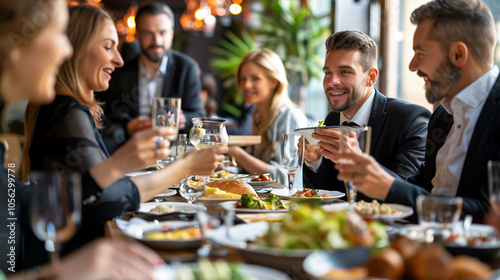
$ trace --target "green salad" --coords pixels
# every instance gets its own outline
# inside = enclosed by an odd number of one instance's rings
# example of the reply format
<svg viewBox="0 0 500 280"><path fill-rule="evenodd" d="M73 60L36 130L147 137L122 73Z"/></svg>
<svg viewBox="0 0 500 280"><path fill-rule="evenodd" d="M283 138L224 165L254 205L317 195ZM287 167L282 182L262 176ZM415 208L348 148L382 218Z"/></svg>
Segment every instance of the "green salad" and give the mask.
<svg viewBox="0 0 500 280"><path fill-rule="evenodd" d="M240 200L236 202L236 207L239 208L262 209L271 210L286 209L290 208L288 207L289 202L284 202L277 196L273 194L270 194L270 198L266 199L260 199L254 196L246 194L242 194Z"/></svg>
<svg viewBox="0 0 500 280"><path fill-rule="evenodd" d="M389 244L388 237L386 230L386 225L378 221L366 221L356 213L348 211L328 212L319 206L315 206L307 204L300 204L297 209L292 210L285 215L281 223L270 223L268 232L263 236L257 239L257 244L269 247L284 249L338 249L356 246L371 247L384 247Z"/></svg>
<svg viewBox="0 0 500 280"><path fill-rule="evenodd" d="M244 274L240 272L240 267L238 264L228 263L222 260L218 260L211 262L206 259L201 259L198 263L198 265L182 265L179 269L178 274L176 279L179 280L255 280L255 278Z"/></svg>

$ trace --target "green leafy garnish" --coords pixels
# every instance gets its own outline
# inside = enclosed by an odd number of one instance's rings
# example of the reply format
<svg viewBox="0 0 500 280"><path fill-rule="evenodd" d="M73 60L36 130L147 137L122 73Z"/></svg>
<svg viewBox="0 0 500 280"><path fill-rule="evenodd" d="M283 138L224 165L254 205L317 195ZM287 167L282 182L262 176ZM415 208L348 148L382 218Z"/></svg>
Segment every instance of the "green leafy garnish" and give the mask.
<svg viewBox="0 0 500 280"><path fill-rule="evenodd" d="M325 126L324 123L324 121L320 120L319 122L318 120L318 126L317 124L318 127Z"/></svg>

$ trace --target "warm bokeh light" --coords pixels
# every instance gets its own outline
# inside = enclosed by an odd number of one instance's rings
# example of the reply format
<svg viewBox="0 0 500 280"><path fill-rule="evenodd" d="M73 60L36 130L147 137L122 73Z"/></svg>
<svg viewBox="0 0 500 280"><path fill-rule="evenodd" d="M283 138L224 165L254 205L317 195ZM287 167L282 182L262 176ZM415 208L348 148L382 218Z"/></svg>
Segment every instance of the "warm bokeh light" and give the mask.
<svg viewBox="0 0 500 280"><path fill-rule="evenodd" d="M134 35L130 34L129 33L126 37L126 41L129 42L133 42L134 40Z"/></svg>
<svg viewBox="0 0 500 280"><path fill-rule="evenodd" d="M203 21L197 20L196 20L194 24L195 29L199 30L203 27L204 23Z"/></svg>
<svg viewBox="0 0 500 280"><path fill-rule="evenodd" d="M236 15L240 14L242 11L242 7L238 4L232 4L231 6L230 4L229 11L232 13L230 14Z"/></svg>
<svg viewBox="0 0 500 280"><path fill-rule="evenodd" d="M69 1L68 4L68 6L74 6L79 5L79 2L77 1Z"/></svg>
<svg viewBox="0 0 500 280"><path fill-rule="evenodd" d="M100 1L102 0L93 0L93 2L98 3L102 2Z"/></svg>
<svg viewBox="0 0 500 280"><path fill-rule="evenodd" d="M120 20L116 21L115 25L118 33L125 33L125 26L123 22L123 20Z"/></svg>
<svg viewBox="0 0 500 280"><path fill-rule="evenodd" d="M135 28L136 26L135 20L135 16L130 16L127 20L127 24L129 28Z"/></svg>
<svg viewBox="0 0 500 280"><path fill-rule="evenodd" d="M206 10L204 9L197 9L195 13L195 18L198 20L202 20L206 18L207 16L208 15Z"/></svg>
<svg viewBox="0 0 500 280"><path fill-rule="evenodd" d="M241 5L242 1L243 0L233 0L232 2L235 4L237 4Z"/></svg>

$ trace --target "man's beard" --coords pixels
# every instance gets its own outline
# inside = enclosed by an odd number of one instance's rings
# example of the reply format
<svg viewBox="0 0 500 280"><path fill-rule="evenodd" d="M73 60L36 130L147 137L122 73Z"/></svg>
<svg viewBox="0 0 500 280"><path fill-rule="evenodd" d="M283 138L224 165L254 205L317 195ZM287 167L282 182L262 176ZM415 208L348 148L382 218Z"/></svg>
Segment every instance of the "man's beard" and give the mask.
<svg viewBox="0 0 500 280"><path fill-rule="evenodd" d="M358 92L363 92L360 90L356 90L355 88L349 96L349 92L348 94L349 89L344 87L329 87L326 92L329 92L335 90L343 90L347 92L347 99L345 103L342 107L338 108L334 108L334 104L330 101L330 108L331 106L333 112L335 112L339 113L344 111L350 108L359 102L363 99L363 95Z"/></svg>
<svg viewBox="0 0 500 280"><path fill-rule="evenodd" d="M426 89L426 99L432 104L443 99L443 98L447 96L452 87L460 80L462 72L460 69L452 64L451 60L447 57L439 66L434 76L441 78L436 81L432 80L424 73L419 70L417 74L422 77L427 76L430 82L430 87Z"/></svg>
<svg viewBox="0 0 500 280"><path fill-rule="evenodd" d="M146 49L142 48L142 55L143 53L145 57L152 62L153 62L157 63L162 61L162 59L168 52L165 48L164 46L160 46L152 45L154 46L150 46ZM148 52L149 49L158 48L156 47L161 47L163 51L164 52L158 53L152 53Z"/></svg>

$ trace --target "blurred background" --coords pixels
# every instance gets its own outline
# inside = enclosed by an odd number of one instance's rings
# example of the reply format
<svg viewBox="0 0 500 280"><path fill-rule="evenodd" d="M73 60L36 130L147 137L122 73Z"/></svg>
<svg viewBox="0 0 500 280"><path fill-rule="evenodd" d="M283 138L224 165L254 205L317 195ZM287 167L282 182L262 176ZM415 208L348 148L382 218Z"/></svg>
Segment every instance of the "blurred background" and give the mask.
<svg viewBox="0 0 500 280"><path fill-rule="evenodd" d="M399 98L422 105L432 110L433 106L426 101L421 78L408 70L408 65L413 55L412 38L415 26L410 23L409 18L412 10L429 1L425 0L163 0L174 12L176 21L173 48L189 55L198 62L202 73L211 73L216 77L217 89L215 96L218 106L217 115L227 117L238 118L244 105L242 94L235 88L234 75L238 64L242 56L254 48L267 47L272 49L280 55L287 69L292 100L301 106L312 120L323 120L329 111L329 106L324 96L322 84L323 74L322 70L325 53L324 41L333 32L344 30L359 30L371 36L379 46L379 66L380 74L376 87L387 96ZM135 28L134 16L140 3L148 1L128 0L88 0L86 1L67 1L68 5L88 4L98 6L107 10L113 15L119 35L121 53L125 60L132 58L139 52L139 47L134 40ZM1 105L2 132L22 134L25 102ZM491 9L497 24L497 38L500 38L500 0L483 0ZM500 66L500 47L497 47L495 62Z"/></svg>

